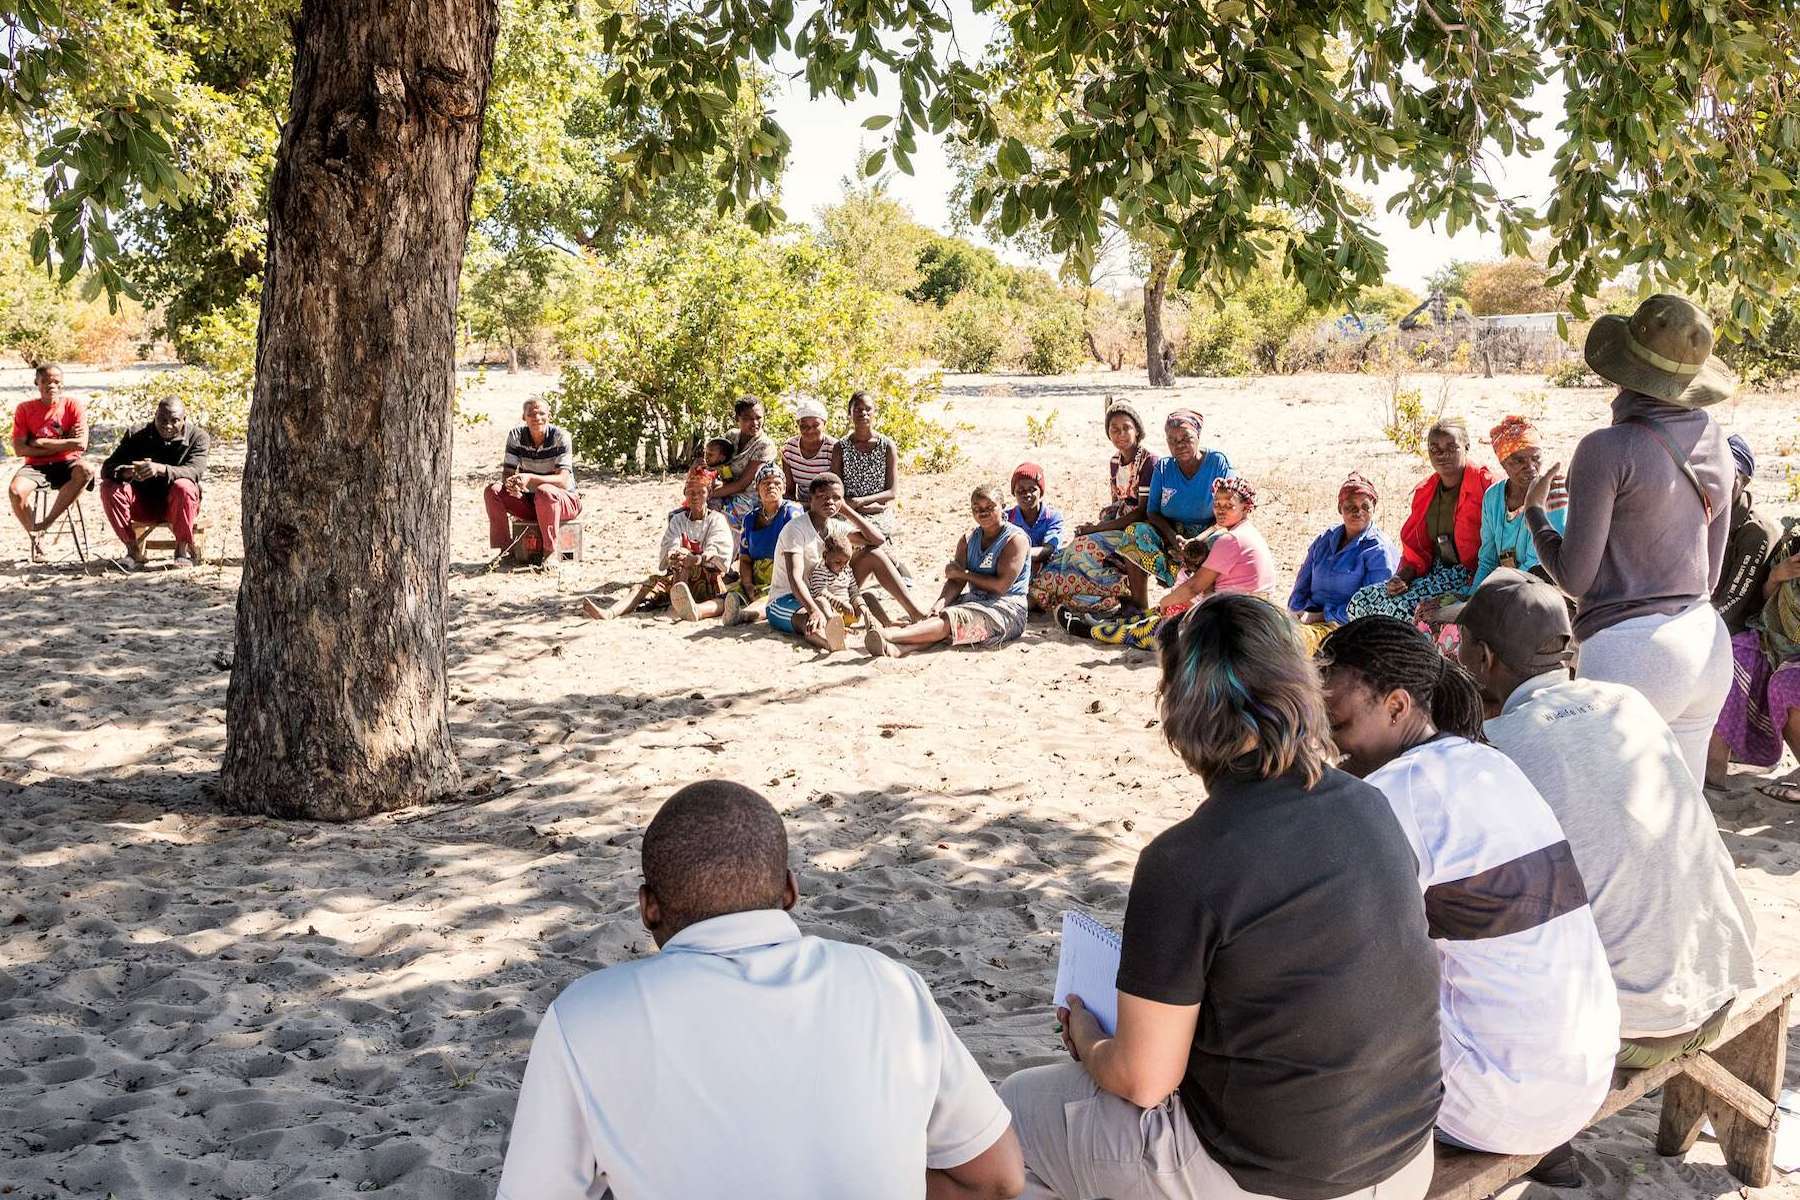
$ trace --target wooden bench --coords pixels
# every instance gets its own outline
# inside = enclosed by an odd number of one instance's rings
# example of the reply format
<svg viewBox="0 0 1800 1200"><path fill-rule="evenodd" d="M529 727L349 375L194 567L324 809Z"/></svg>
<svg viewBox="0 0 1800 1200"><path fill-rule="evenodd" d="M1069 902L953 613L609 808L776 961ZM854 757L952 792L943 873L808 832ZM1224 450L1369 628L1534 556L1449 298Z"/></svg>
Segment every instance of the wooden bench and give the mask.
<svg viewBox="0 0 1800 1200"><path fill-rule="evenodd" d="M1612 1089L1589 1125L1608 1118L1656 1088L1663 1088L1656 1151L1667 1156L1681 1156L1691 1148L1709 1117L1732 1176L1754 1188L1770 1183L1779 1097L1785 1066L1790 1002L1800 985L1800 974L1764 973L1756 990L1741 998L1712 1046L1648 1070L1615 1072ZM1426 1200L1484 1200L1532 1170L1540 1156L1490 1154L1437 1147L1436 1172Z"/></svg>

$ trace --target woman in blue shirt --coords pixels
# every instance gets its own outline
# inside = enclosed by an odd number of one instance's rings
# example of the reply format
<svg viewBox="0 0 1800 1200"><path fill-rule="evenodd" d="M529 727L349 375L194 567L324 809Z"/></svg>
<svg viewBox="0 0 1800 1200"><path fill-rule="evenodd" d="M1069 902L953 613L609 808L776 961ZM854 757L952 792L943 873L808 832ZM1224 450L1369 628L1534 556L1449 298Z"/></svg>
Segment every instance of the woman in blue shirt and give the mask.
<svg viewBox="0 0 1800 1200"><path fill-rule="evenodd" d="M1373 526L1378 497L1375 487L1360 473L1352 472L1340 488L1337 506L1342 522L1315 538L1298 573L1288 606L1301 627L1302 640L1313 653L1331 631L1348 621L1346 607L1351 597L1363 587L1384 582L1394 574L1400 555L1395 543Z"/></svg>
<svg viewBox="0 0 1800 1200"><path fill-rule="evenodd" d="M799 504L783 499L784 479L781 470L771 462L758 468L752 487L759 504L744 521L739 552L737 585L719 603L726 625L761 621L773 572L776 542L789 520L805 511ZM710 612L698 612L699 616L718 615Z"/></svg>
<svg viewBox="0 0 1800 1200"><path fill-rule="evenodd" d="M1046 562L1034 576L1031 597L1034 608L1050 609L1062 604L1077 612L1116 614L1126 602L1141 611L1148 609L1148 581L1152 576L1164 587L1173 586L1184 543L1201 536L1214 524L1212 502L1215 483L1233 474L1225 453L1201 446L1202 415L1186 409L1171 413L1164 424L1169 457L1159 460L1152 473L1143 517L1121 530L1091 533L1076 538L1069 547Z"/></svg>
<svg viewBox="0 0 1800 1200"><path fill-rule="evenodd" d="M1491 485L1484 494L1481 519L1481 536L1477 567L1472 579L1471 592L1497 567L1506 566L1537 575L1549 581L1549 575L1540 567L1532 533L1524 517L1526 491L1542 472L1541 442L1534 426L1523 416L1509 415L1490 431L1490 442L1507 478ZM1548 510L1549 523L1560 533L1565 529L1567 507Z"/></svg>

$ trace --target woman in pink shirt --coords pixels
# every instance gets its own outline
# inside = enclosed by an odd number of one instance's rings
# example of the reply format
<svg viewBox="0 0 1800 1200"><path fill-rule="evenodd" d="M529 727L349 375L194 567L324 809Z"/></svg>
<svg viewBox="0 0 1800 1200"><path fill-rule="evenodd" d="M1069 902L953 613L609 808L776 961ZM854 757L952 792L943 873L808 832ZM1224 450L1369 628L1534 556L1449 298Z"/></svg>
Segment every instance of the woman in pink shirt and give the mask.
<svg viewBox="0 0 1800 1200"><path fill-rule="evenodd" d="M1163 625L1212 594L1243 593L1270 600L1277 583L1272 554L1265 538L1248 519L1256 505L1256 491L1246 478L1231 475L1214 483L1213 505L1217 532L1208 546L1203 560L1184 564L1175 586L1164 596L1154 612L1133 620L1099 620L1060 606L1054 618L1070 634L1109 644L1154 651L1158 645L1157 636Z"/></svg>

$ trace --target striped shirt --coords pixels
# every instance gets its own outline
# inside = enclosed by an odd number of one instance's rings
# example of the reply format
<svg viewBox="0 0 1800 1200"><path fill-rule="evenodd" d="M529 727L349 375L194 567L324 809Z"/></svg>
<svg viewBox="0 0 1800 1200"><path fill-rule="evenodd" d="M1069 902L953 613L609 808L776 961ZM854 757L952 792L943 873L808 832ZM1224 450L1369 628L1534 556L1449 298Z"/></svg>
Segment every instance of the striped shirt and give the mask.
<svg viewBox="0 0 1800 1200"><path fill-rule="evenodd" d="M817 453L807 456L801 451L800 438L796 435L785 442L782 449L782 461L789 483L797 497L803 499L807 496L813 481L817 476L830 470L835 439L822 435Z"/></svg>
<svg viewBox="0 0 1800 1200"><path fill-rule="evenodd" d="M1367 777L1387 798L1416 855L1430 933L1440 954L1440 1025L1444 1096L1437 1127L1463 1145L1498 1153L1542 1154L1585 1127L1608 1093L1618 1041L1619 1009L1611 971L1573 854L1552 811L1517 765L1496 749L1446 734L1408 750Z"/></svg>
<svg viewBox="0 0 1800 1200"><path fill-rule="evenodd" d="M573 458L570 438L565 430L553 424L547 427L542 446L534 445L528 425L519 425L508 434L505 445L503 465L522 474L549 476L565 472L573 473Z"/></svg>

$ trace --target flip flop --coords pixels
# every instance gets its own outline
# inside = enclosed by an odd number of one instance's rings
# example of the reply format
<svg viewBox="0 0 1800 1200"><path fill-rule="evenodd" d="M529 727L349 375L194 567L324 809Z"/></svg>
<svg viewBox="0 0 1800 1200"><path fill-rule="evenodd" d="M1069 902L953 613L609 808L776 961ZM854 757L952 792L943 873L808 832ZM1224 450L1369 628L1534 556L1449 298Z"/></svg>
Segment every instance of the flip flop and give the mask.
<svg viewBox="0 0 1800 1200"><path fill-rule="evenodd" d="M1758 786L1757 790L1764 795L1781 802L1792 804L1800 804L1800 782L1782 780L1766 782Z"/></svg>

